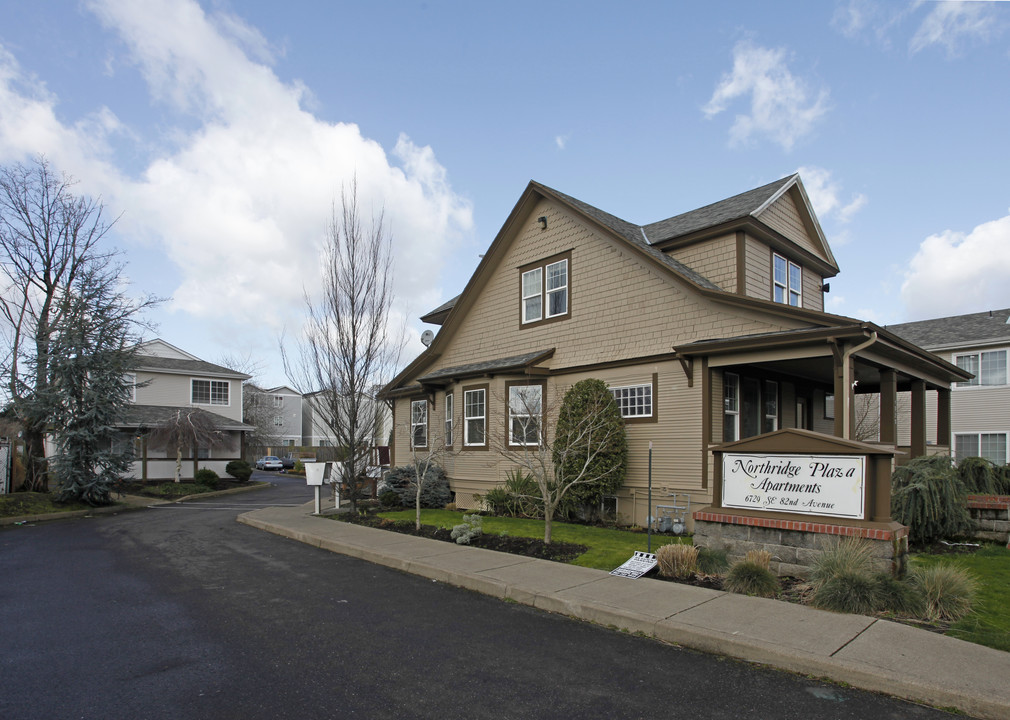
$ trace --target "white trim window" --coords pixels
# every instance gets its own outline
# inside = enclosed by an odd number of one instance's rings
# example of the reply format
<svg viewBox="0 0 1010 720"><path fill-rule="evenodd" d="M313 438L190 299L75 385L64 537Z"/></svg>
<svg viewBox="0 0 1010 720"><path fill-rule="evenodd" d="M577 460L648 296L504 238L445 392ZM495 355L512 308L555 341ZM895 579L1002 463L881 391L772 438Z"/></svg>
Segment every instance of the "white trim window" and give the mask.
<svg viewBox="0 0 1010 720"><path fill-rule="evenodd" d="M740 429L740 379L738 374L726 372L724 376L724 417L723 442L730 442L739 439Z"/></svg>
<svg viewBox="0 0 1010 720"><path fill-rule="evenodd" d="M619 408L622 418L649 418L653 416L653 387L651 383L646 384L614 387L609 388Z"/></svg>
<svg viewBox="0 0 1010 720"><path fill-rule="evenodd" d="M536 268L522 274L522 289L523 323L535 322L542 319L542 268Z"/></svg>
<svg viewBox="0 0 1010 720"><path fill-rule="evenodd" d="M775 302L787 304L797 307L802 307L802 270L799 265L788 260L783 256L773 253L773 298Z"/></svg>
<svg viewBox="0 0 1010 720"><path fill-rule="evenodd" d="M954 438L954 450L955 460L959 461L967 457L982 457L999 466L1007 465L1008 456L1008 434L1004 432L983 433L955 433Z"/></svg>
<svg viewBox="0 0 1010 720"><path fill-rule="evenodd" d="M454 397L453 393L446 393L445 398L445 445L450 448L453 443L453 425L454 403Z"/></svg>
<svg viewBox="0 0 1010 720"><path fill-rule="evenodd" d="M961 354L955 355L954 360L958 367L976 375L971 380L957 383L955 387L992 386L1001 386L1007 384L1007 349L995 350Z"/></svg>
<svg viewBox="0 0 1010 720"><path fill-rule="evenodd" d="M538 446L541 440L540 429L542 410L542 403L543 387L537 383L532 385L513 385L509 387L509 445L518 446Z"/></svg>
<svg viewBox="0 0 1010 720"><path fill-rule="evenodd" d="M568 312L568 261L567 259L546 265L547 319L564 315Z"/></svg>
<svg viewBox="0 0 1010 720"><path fill-rule="evenodd" d="M487 445L486 428L486 417L487 409L486 400L486 388L464 390L464 445L470 447L482 447Z"/></svg>
<svg viewBox="0 0 1010 720"><path fill-rule="evenodd" d="M427 401L423 399L411 401L411 448L422 448L427 447L427 434L428 414Z"/></svg>
<svg viewBox="0 0 1010 720"><path fill-rule="evenodd" d="M191 403L194 405L229 405L229 382L213 380L191 379Z"/></svg>
<svg viewBox="0 0 1010 720"><path fill-rule="evenodd" d="M128 400L131 402L136 402L136 391L137 381L135 373L126 373L124 376L124 381L128 388L129 392Z"/></svg>

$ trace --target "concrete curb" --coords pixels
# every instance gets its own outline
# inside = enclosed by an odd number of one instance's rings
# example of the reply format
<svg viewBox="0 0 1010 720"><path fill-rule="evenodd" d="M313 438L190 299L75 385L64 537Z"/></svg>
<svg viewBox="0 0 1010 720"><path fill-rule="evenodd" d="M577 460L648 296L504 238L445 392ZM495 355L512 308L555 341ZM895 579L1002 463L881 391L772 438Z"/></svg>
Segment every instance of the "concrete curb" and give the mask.
<svg viewBox="0 0 1010 720"><path fill-rule="evenodd" d="M203 499L241 493L268 488L274 484L264 481L262 485L258 484L248 486L186 496L175 499L150 498L145 496L133 496L127 495L122 497L134 498L134 501L127 500L118 502L114 505L98 507L91 509L33 515L4 517L0 518L0 527L23 524L94 516L139 510L155 505L174 504L196 499Z"/></svg>
<svg viewBox="0 0 1010 720"><path fill-rule="evenodd" d="M629 593L628 581L613 578L605 571L551 563L477 548L464 547L360 526L341 527L342 523L311 516L311 505L296 508L257 510L237 516L240 523L327 550L492 596L707 653L736 658L937 707L952 708L979 718L1004 719L1010 717L1010 692L1001 683L1010 673L1010 654L881 619L837 614L782 602L666 583L644 583Z"/></svg>

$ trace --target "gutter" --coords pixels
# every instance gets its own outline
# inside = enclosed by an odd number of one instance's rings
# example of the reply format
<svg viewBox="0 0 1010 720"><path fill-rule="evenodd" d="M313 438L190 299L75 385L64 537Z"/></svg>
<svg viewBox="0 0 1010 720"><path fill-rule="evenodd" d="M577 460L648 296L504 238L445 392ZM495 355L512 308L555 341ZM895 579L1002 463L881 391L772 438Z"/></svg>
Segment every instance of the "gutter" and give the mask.
<svg viewBox="0 0 1010 720"><path fill-rule="evenodd" d="M875 344L878 340L878 333L874 330L865 342L847 349L842 353L842 383L844 390L842 413L842 437L850 441L851 426L850 409L853 399L850 376L850 359L855 353L863 350Z"/></svg>

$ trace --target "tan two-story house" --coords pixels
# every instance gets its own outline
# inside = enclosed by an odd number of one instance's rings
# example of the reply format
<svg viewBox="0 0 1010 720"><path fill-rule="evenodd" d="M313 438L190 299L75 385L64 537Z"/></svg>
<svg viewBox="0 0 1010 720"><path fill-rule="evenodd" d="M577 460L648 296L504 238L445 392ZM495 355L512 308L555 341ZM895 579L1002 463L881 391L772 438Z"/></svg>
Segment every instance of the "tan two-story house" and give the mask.
<svg viewBox="0 0 1010 720"><path fill-rule="evenodd" d="M897 443L898 392L911 392L909 453L925 454L927 443L925 418L927 395L936 409L937 441L948 443L951 382L967 380L970 374L873 324L824 312L824 293L839 270L798 175L794 175L722 201L648 225L635 225L539 183L530 182L461 294L421 319L442 327L429 347L384 388L382 396L394 400L394 464L409 463L412 449L446 445L443 462L459 508L477 507L479 495L501 483L512 466L500 451L539 444L536 427L552 432L551 412L568 386L590 376L607 382L626 421L630 460L625 485L607 505L621 520L640 524L656 512L647 503L649 446L652 442L653 506L672 493L689 496L693 505L711 502L712 446L784 428L803 428L845 438L853 438L855 393L879 393L881 410L880 442ZM533 396L549 414L530 423L523 414Z"/></svg>

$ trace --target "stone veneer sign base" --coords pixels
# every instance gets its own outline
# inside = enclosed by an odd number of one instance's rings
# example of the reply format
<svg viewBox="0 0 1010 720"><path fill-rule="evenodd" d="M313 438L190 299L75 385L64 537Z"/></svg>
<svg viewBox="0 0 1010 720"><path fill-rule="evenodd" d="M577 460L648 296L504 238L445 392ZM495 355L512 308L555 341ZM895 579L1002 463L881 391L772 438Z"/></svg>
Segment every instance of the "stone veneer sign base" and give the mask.
<svg viewBox="0 0 1010 720"><path fill-rule="evenodd" d="M694 544L699 547L726 549L730 563L743 559L747 552L753 550L766 550L772 554L770 569L780 576L808 577L813 562L822 551L832 547L844 537L861 537L870 543L873 549L875 567L880 571L900 575L906 571L908 550L908 528L894 521L885 527L860 527L827 524L802 520L787 520L737 515L709 508L695 513Z"/></svg>

